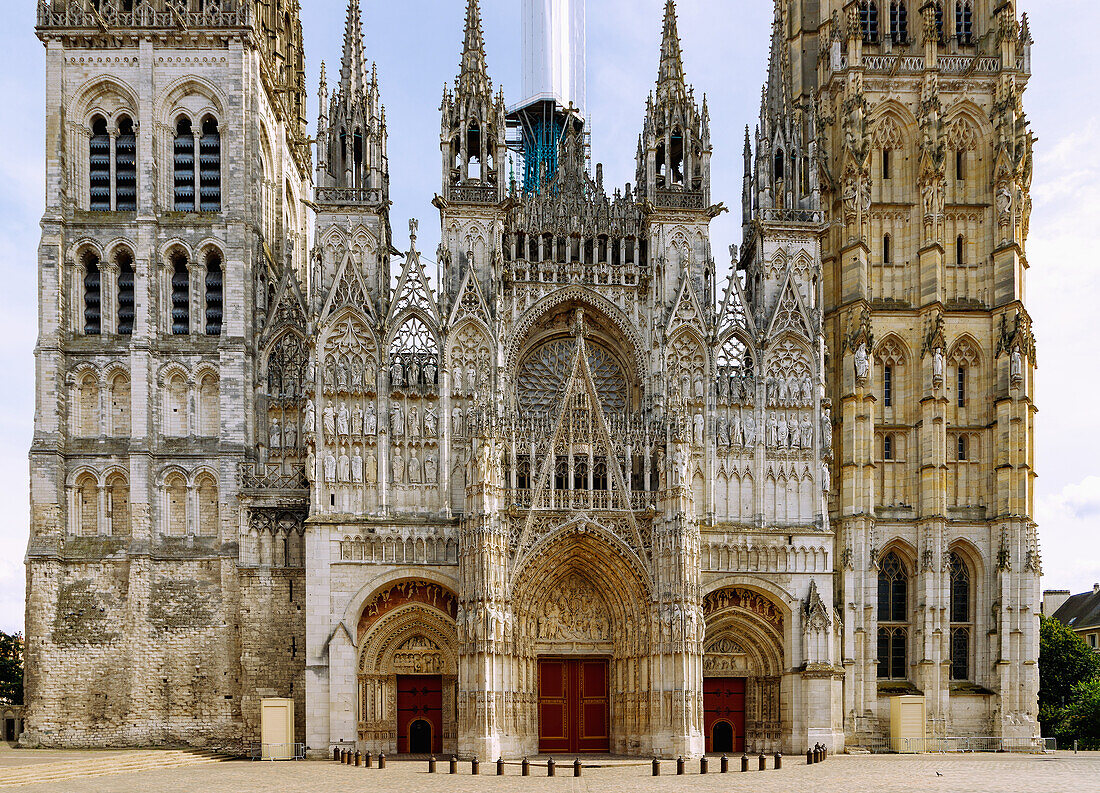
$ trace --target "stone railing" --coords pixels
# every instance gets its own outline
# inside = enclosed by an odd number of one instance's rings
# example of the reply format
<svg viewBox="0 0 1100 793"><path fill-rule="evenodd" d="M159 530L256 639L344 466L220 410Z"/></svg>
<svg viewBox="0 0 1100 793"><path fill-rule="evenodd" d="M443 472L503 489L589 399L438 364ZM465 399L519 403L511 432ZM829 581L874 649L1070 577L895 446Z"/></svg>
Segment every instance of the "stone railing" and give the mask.
<svg viewBox="0 0 1100 793"><path fill-rule="evenodd" d="M250 12L248 4L243 0L222 0L216 7L212 4L203 4L195 0L133 0L130 11L123 11L123 0L102 0L94 5L90 0L41 0L38 5L36 25L40 28L174 28L182 26L189 28L221 28L244 27L250 24Z"/></svg>
<svg viewBox="0 0 1100 793"><path fill-rule="evenodd" d="M530 262L523 259L510 263L513 280L521 282L556 284L565 284L577 282L592 285L612 285L637 286L639 282L639 267L632 264L585 263L577 262L562 263L556 262Z"/></svg>
<svg viewBox="0 0 1100 793"><path fill-rule="evenodd" d="M535 500L533 490L528 488L506 489L506 504L523 509L554 510L619 511L623 509L622 500L616 492L611 490L555 490L547 487ZM644 511L656 506L657 493L652 491L633 491L629 493L631 511Z"/></svg>
<svg viewBox="0 0 1100 793"><path fill-rule="evenodd" d="M367 204L380 204L382 200L382 188L352 188L330 187L322 188L318 187L316 191L316 202L321 203L327 203L348 205Z"/></svg>
<svg viewBox="0 0 1100 793"><path fill-rule="evenodd" d="M685 190L666 190L658 189L654 198L654 207L662 209L680 209L699 210L704 209L704 198L701 192Z"/></svg>
<svg viewBox="0 0 1100 793"><path fill-rule="evenodd" d="M252 463L241 463L239 470L239 484L242 490L309 490L309 483L306 477L304 465L294 464L269 464L263 465Z"/></svg>
<svg viewBox="0 0 1100 793"><path fill-rule="evenodd" d="M761 210L762 219L766 222L773 222L807 224L820 224L824 222L824 213L819 210L775 208Z"/></svg>
<svg viewBox="0 0 1100 793"><path fill-rule="evenodd" d="M471 185L451 185L448 190L448 199L455 203L478 204L496 204L498 200L497 188L493 186Z"/></svg>

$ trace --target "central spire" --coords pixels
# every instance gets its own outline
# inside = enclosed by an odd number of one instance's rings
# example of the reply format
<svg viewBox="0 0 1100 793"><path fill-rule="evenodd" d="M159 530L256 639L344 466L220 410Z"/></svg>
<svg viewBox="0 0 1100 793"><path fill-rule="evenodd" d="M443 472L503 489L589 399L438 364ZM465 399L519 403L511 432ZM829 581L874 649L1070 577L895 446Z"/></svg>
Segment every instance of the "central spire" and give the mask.
<svg viewBox="0 0 1100 793"><path fill-rule="evenodd" d="M466 15L463 50L457 88L459 95L472 96L491 96L492 88L488 77L482 28L479 0L469 0Z"/></svg>
<svg viewBox="0 0 1100 793"><path fill-rule="evenodd" d="M666 94L674 93L681 95L686 91L685 80L679 36L677 26L677 14L674 0L667 0L665 10L658 82L658 97L663 98Z"/></svg>
<svg viewBox="0 0 1100 793"><path fill-rule="evenodd" d="M363 90L366 85L366 59L359 0L349 0L344 38L340 85L340 92L345 95L353 95Z"/></svg>

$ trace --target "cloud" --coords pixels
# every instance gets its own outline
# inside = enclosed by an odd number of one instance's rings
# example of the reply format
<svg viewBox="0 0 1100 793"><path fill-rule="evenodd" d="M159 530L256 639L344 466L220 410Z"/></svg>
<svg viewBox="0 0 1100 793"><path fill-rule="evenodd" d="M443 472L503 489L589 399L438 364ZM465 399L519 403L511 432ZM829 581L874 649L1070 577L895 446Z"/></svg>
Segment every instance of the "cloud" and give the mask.
<svg viewBox="0 0 1100 793"><path fill-rule="evenodd" d="M1100 542L1097 538L1100 512L1100 476L1090 475L1078 482L1067 484L1060 491L1038 499L1036 517L1040 527L1040 537L1043 554L1043 588L1068 589L1074 592L1090 590L1093 583L1100 580Z"/></svg>

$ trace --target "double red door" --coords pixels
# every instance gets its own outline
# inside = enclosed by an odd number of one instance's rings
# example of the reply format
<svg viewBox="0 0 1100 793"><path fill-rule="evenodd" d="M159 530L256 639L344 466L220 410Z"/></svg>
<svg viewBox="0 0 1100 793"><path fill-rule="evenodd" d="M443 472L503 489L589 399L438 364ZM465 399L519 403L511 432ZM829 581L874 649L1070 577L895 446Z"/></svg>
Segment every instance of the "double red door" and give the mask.
<svg viewBox="0 0 1100 793"><path fill-rule="evenodd" d="M745 678L704 677L704 719L706 734L706 748L708 752L725 753L742 753L745 748Z"/></svg>
<svg viewBox="0 0 1100 793"><path fill-rule="evenodd" d="M608 665L607 659L548 659L539 659L539 751L545 753L596 753L610 751L609 726Z"/></svg>
<svg viewBox="0 0 1100 793"><path fill-rule="evenodd" d="M438 675L398 675L397 680L397 743L398 753L442 753L442 677Z"/></svg>

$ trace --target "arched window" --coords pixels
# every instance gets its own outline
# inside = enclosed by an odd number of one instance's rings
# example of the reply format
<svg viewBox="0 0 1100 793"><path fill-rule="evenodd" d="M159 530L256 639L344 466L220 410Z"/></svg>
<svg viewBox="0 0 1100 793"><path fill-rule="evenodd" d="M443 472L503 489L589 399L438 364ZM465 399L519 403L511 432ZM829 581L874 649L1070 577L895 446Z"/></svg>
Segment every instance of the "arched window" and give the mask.
<svg viewBox="0 0 1100 793"><path fill-rule="evenodd" d="M131 532L131 520L129 488L126 478L120 474L113 474L107 482L107 516L109 523L109 534L117 536L128 536Z"/></svg>
<svg viewBox="0 0 1100 793"><path fill-rule="evenodd" d="M481 176L481 135L480 128L476 120L470 122L467 132L467 146L466 150L467 166L467 178L480 180Z"/></svg>
<svg viewBox="0 0 1100 793"><path fill-rule="evenodd" d="M587 457L579 456L574 459L573 489L578 490L584 490L588 489L588 471L589 469Z"/></svg>
<svg viewBox="0 0 1100 793"><path fill-rule="evenodd" d="M893 407L893 365L885 365L883 372L883 385L884 407Z"/></svg>
<svg viewBox="0 0 1100 793"><path fill-rule="evenodd" d="M198 506L197 530L199 535L214 536L218 534L219 515L218 494L218 488L213 478L209 475L201 475L196 483Z"/></svg>
<svg viewBox="0 0 1100 793"><path fill-rule="evenodd" d="M223 314L223 274L221 258L220 254L212 250L207 256L206 263L205 292L205 334L214 336L221 335Z"/></svg>
<svg viewBox="0 0 1100 793"><path fill-rule="evenodd" d="M220 433L219 383L217 379L212 373L206 373L202 378L199 384L198 395L199 399L198 410L198 435L205 437L217 437Z"/></svg>
<svg viewBox="0 0 1100 793"><path fill-rule="evenodd" d="M885 679L905 679L907 675L907 638L908 624L907 571L896 552L889 552L880 563L878 586L878 677Z"/></svg>
<svg viewBox="0 0 1100 793"><path fill-rule="evenodd" d="M968 680L970 676L969 662L970 658L970 637L972 628L971 607L971 578L969 569L959 554L953 551L950 554L950 572L951 578L950 601L950 620L951 624L950 637L951 677L954 680Z"/></svg>
<svg viewBox="0 0 1100 793"><path fill-rule="evenodd" d="M956 264L961 265L965 264L965 241L963 236L959 235L956 240Z"/></svg>
<svg viewBox="0 0 1100 793"><path fill-rule="evenodd" d="M891 169L892 150L889 148L882 148L882 179L887 180L892 178Z"/></svg>
<svg viewBox="0 0 1100 793"><path fill-rule="evenodd" d="M894 436L891 434L886 434L883 439L883 459L889 461L894 460Z"/></svg>
<svg viewBox="0 0 1100 793"><path fill-rule="evenodd" d="M972 3L968 0L956 0L956 35L960 44L965 45L969 45L973 43L973 20Z"/></svg>
<svg viewBox="0 0 1100 793"><path fill-rule="evenodd" d="M167 379L163 404L164 412L163 419L165 435L173 437L182 437L188 435L187 392L187 383L181 373L175 372Z"/></svg>
<svg viewBox="0 0 1100 793"><path fill-rule="evenodd" d="M90 210L95 211L111 211L111 142L106 119L98 115L92 120L89 159L89 170Z"/></svg>
<svg viewBox="0 0 1100 793"><path fill-rule="evenodd" d="M957 437L957 461L966 461L968 458L968 451L967 436L961 432Z"/></svg>
<svg viewBox="0 0 1100 793"><path fill-rule="evenodd" d="M117 211L136 211L136 139L133 121L127 116L123 116L118 122L118 131L115 143L115 207Z"/></svg>
<svg viewBox="0 0 1100 793"><path fill-rule="evenodd" d="M174 472L166 479L165 486L166 506L165 525L166 533L170 536L185 536L187 532L187 502L188 490L186 482L181 474Z"/></svg>
<svg viewBox="0 0 1100 793"><path fill-rule="evenodd" d="M666 176L666 149L663 141L658 144L656 154L656 174L662 181Z"/></svg>
<svg viewBox="0 0 1100 793"><path fill-rule="evenodd" d="M785 169L785 163L783 149L778 149L775 154L773 174L776 181L784 179Z"/></svg>
<svg viewBox="0 0 1100 793"><path fill-rule="evenodd" d="M966 152L962 149L957 149L955 155L956 181L965 181L966 177Z"/></svg>
<svg viewBox="0 0 1100 793"><path fill-rule="evenodd" d="M878 8L875 0L865 0L861 4L860 12L861 14L861 25L864 42L873 44L878 42L879 32Z"/></svg>
<svg viewBox="0 0 1100 793"><path fill-rule="evenodd" d="M133 264L133 259L129 252L124 250L117 253L116 260L119 269L117 285L117 334L122 335L132 335L135 315L134 285L135 281L135 274Z"/></svg>
<svg viewBox="0 0 1100 793"><path fill-rule="evenodd" d="M90 474L85 474L77 482L77 499L78 519L76 524L79 536L96 536L99 532L99 500L98 485L94 476Z"/></svg>
<svg viewBox="0 0 1100 793"><path fill-rule="evenodd" d="M207 116L202 123L202 135L200 141L200 210L204 212L221 212L221 155L220 134L217 120L211 116Z"/></svg>
<svg viewBox="0 0 1100 793"><path fill-rule="evenodd" d="M364 187L363 180L364 146L364 138L361 130L356 128L353 135L353 162L354 164L352 185L358 189Z"/></svg>
<svg viewBox="0 0 1100 793"><path fill-rule="evenodd" d="M882 247L883 257L883 264L889 264L892 260L891 238L888 234L883 237Z"/></svg>
<svg viewBox="0 0 1100 793"><path fill-rule="evenodd" d="M905 2L899 0L895 0L891 4L891 33L892 39L895 44L904 44L908 42L908 29L907 10Z"/></svg>
<svg viewBox="0 0 1100 793"><path fill-rule="evenodd" d="M174 144L174 209L178 211L195 212L195 137L191 120L185 116L178 119Z"/></svg>
<svg viewBox="0 0 1100 793"><path fill-rule="evenodd" d="M529 489L531 486L531 461L529 457L524 456L519 459L517 467L517 476L516 485L518 489Z"/></svg>
<svg viewBox="0 0 1100 793"><path fill-rule="evenodd" d="M956 374L957 384L957 406L961 408L966 407L967 401L967 367L960 364L957 368Z"/></svg>
<svg viewBox="0 0 1100 793"><path fill-rule="evenodd" d="M131 390L129 377L124 373L118 372L111 378L109 386L109 419L108 434L114 437L129 437L131 433L130 405Z"/></svg>
<svg viewBox="0 0 1100 793"><path fill-rule="evenodd" d="M554 484L555 490L564 490L568 488L568 458L560 456L555 459L555 467Z"/></svg>
<svg viewBox="0 0 1100 793"><path fill-rule="evenodd" d="M96 376L89 371L81 377L78 387L76 411L76 436L81 437L94 437L99 435L99 385Z"/></svg>
<svg viewBox="0 0 1100 793"><path fill-rule="evenodd" d="M681 129L678 127L673 129L671 137L671 155L670 159L672 182L674 184L682 184L684 180L684 137Z"/></svg>
<svg viewBox="0 0 1100 793"><path fill-rule="evenodd" d="M936 0L934 10L935 27L938 42L941 44L945 43L944 32L944 14L942 0Z"/></svg>
<svg viewBox="0 0 1100 793"><path fill-rule="evenodd" d="M101 331L101 295L102 279L99 264L99 258L90 253L84 257L84 335L99 335Z"/></svg>
<svg viewBox="0 0 1100 793"><path fill-rule="evenodd" d="M594 465L593 472L593 490L605 491L608 490L608 470L606 458L597 458Z"/></svg>
<svg viewBox="0 0 1100 793"><path fill-rule="evenodd" d="M190 276L187 259L183 253L177 252L171 256L171 327L173 335L187 335L190 331Z"/></svg>

